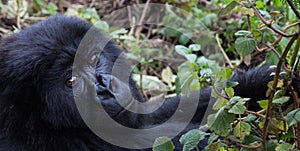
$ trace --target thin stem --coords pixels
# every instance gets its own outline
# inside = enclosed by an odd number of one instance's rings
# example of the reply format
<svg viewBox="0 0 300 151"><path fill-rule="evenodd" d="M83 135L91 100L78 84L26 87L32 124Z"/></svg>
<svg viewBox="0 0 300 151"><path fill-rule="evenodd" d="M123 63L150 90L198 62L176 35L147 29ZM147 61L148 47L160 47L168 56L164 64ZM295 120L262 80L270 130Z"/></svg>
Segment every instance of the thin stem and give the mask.
<svg viewBox="0 0 300 151"><path fill-rule="evenodd" d="M271 23L268 23L266 19L261 15L259 11L255 5L252 6L252 7L257 17L258 16L260 19L264 24L275 32L284 37L291 37L295 35L293 34L289 34L285 33L274 27L273 27Z"/></svg>
<svg viewBox="0 0 300 151"><path fill-rule="evenodd" d="M232 70L234 67L231 62L229 58L221 45L220 41L219 36L217 33L215 38L217 42L218 46L220 49L220 50L226 61L229 65Z"/></svg>
<svg viewBox="0 0 300 151"><path fill-rule="evenodd" d="M263 143L263 150L266 151L267 151L267 144L268 126L271 118L272 112L272 102L276 89L278 82L279 76L281 69L281 68L288 53L291 47L294 42L298 37L297 33L296 35L292 37L292 38L289 42L282 55L277 65L276 71L275 74L273 83L270 94L268 99L268 103L266 115L265 122L264 120L263 127L262 135Z"/></svg>
<svg viewBox="0 0 300 151"><path fill-rule="evenodd" d="M300 14L296 7L291 0L287 0L288 3L291 8L296 15L299 20L300 18Z"/></svg>

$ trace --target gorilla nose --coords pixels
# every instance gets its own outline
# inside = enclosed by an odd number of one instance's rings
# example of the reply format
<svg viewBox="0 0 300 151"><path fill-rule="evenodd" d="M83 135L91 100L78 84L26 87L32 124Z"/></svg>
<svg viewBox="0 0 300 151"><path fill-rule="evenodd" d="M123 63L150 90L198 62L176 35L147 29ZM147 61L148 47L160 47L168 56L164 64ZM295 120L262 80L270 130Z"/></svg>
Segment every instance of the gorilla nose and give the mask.
<svg viewBox="0 0 300 151"><path fill-rule="evenodd" d="M95 84L96 89L96 93L99 94L105 93L106 90L107 92L107 88L106 88L98 83Z"/></svg>

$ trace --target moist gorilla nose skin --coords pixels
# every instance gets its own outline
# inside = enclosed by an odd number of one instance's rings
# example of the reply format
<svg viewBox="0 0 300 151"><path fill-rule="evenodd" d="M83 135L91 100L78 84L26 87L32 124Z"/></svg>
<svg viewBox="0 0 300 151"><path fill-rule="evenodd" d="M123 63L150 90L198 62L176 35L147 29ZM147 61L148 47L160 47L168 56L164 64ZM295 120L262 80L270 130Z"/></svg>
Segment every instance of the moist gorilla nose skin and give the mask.
<svg viewBox="0 0 300 151"><path fill-rule="evenodd" d="M155 135L150 133L119 133L121 139L134 138L136 143L129 144L121 147L97 136L87 125L75 102L77 97L82 97L81 101L87 102L85 113L97 115L90 120L101 126L100 130L113 131L113 126L108 123L101 122L102 115L108 114L113 120L123 126L134 129L145 129L157 127L167 122L176 112L181 102L181 96L166 99L158 109L148 114L140 114L129 111L120 105L130 106L133 100L143 103L144 99L136 87L134 82L130 77L130 71L126 78L115 76L114 72L123 73L122 69L115 71L114 67L121 65L129 66L126 64L116 64L118 58L123 58L121 49L112 40L108 40L99 52L99 56L95 57L93 48L97 48L97 40L104 38L92 39L84 44L83 39L92 26L87 22L74 17L69 17L58 15L50 18L0 40L0 151L70 151L102 151L153 150L149 147L145 148L137 146ZM189 123L184 123L185 117L177 120L167 126L167 133L171 134L182 125L186 124L185 129L172 139L177 150L182 150L182 146L179 142L180 135L191 129L198 128L205 113L211 94L211 89L207 88L195 93L195 98L184 103L183 111L192 116ZM253 70L246 74L236 75L232 79L240 83L240 90L246 89L248 84L263 88L270 79L262 79L258 73L266 71L260 70ZM80 49L82 53L83 68L74 65L75 57ZM132 94L132 99L126 98L120 99L120 94L115 92ZM77 68L80 73L75 81L72 77ZM190 113L190 109L195 107L195 115ZM258 89L263 92L256 95L265 94L266 89ZM85 99L85 92L93 97ZM237 95L243 97L243 92L237 91ZM205 142L199 145L200 150L205 146ZM100 106L104 108L104 112L97 110ZM249 81L249 77L259 79ZM117 85L112 85L112 81L116 82ZM133 145L137 149L134 149L129 145ZM84 47L79 47L83 42Z"/></svg>

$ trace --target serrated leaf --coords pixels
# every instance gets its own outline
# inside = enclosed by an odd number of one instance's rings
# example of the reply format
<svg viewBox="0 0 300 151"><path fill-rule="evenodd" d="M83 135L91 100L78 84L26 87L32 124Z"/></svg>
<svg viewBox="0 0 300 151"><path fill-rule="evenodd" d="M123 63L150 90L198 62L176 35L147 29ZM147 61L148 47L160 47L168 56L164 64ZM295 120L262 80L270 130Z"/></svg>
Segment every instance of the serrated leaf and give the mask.
<svg viewBox="0 0 300 151"><path fill-rule="evenodd" d="M160 137L155 139L155 141L153 145L153 151L172 151L176 148L175 147L172 142L170 138L163 136L165 137Z"/></svg>
<svg viewBox="0 0 300 151"><path fill-rule="evenodd" d="M217 110L223 107L227 104L228 100L222 97L221 97L219 98L218 98L213 107L214 110Z"/></svg>
<svg viewBox="0 0 300 151"><path fill-rule="evenodd" d="M242 100L244 99L238 96L234 96L234 97L230 99L230 102L229 100L230 105L234 104L238 102L245 102Z"/></svg>
<svg viewBox="0 0 300 151"><path fill-rule="evenodd" d="M246 109L245 105L243 103L239 102L237 103L233 106L232 107L228 112L230 113L237 114L244 114L244 113Z"/></svg>
<svg viewBox="0 0 300 151"><path fill-rule="evenodd" d="M235 1L230 2L225 8L223 8L218 14L218 16L223 16L227 14L232 11L235 7L239 5L239 3Z"/></svg>
<svg viewBox="0 0 300 151"><path fill-rule="evenodd" d="M256 44L254 39L252 38L244 37L240 37L236 39L235 43L235 47L237 51L240 55L245 56L251 54L255 49Z"/></svg>
<svg viewBox="0 0 300 151"><path fill-rule="evenodd" d="M234 89L230 87L229 88L225 88L225 91L229 97L233 97L234 95Z"/></svg>
<svg viewBox="0 0 300 151"><path fill-rule="evenodd" d="M214 133L211 133L208 139L208 143L207 141L208 144L212 144L215 140L219 138L219 136Z"/></svg>
<svg viewBox="0 0 300 151"><path fill-rule="evenodd" d="M207 134L208 136L208 134L203 132L198 129L193 129L195 130L191 130L185 134L181 136L179 142L180 140L180 142L183 146L183 151L189 151L197 147L198 143L203 139L204 139Z"/></svg>
<svg viewBox="0 0 300 151"><path fill-rule="evenodd" d="M293 145L288 143L281 143L283 144L279 144L276 148L275 150L278 151L288 151L292 149L293 147Z"/></svg>
<svg viewBox="0 0 300 151"><path fill-rule="evenodd" d="M251 127L248 123L241 121L235 126L233 133L234 135L235 136L241 139L242 140L247 136L249 135L251 130Z"/></svg>
<svg viewBox="0 0 300 151"><path fill-rule="evenodd" d="M259 102L259 106L264 109L267 109L268 104L268 100L262 100L260 101Z"/></svg>
<svg viewBox="0 0 300 151"><path fill-rule="evenodd" d="M210 129L211 130L215 131L215 133L221 136L225 136L224 137L228 135L230 130L232 129L232 125L231 124L235 119L235 114L228 113L224 108L221 108L216 114L212 114L208 116L208 120L207 122Z"/></svg>
<svg viewBox="0 0 300 151"><path fill-rule="evenodd" d="M290 97L284 96L273 100L272 103L280 104L287 103L285 102L289 101Z"/></svg>
<svg viewBox="0 0 300 151"><path fill-rule="evenodd" d="M298 122L300 121L300 109L296 109L292 111L287 114L286 119L286 120L289 125L290 126L294 125Z"/></svg>
<svg viewBox="0 0 300 151"><path fill-rule="evenodd" d="M219 141L217 142L215 142L210 145L209 146L209 151L219 151L220 150L221 151L220 146L221 146L221 142Z"/></svg>

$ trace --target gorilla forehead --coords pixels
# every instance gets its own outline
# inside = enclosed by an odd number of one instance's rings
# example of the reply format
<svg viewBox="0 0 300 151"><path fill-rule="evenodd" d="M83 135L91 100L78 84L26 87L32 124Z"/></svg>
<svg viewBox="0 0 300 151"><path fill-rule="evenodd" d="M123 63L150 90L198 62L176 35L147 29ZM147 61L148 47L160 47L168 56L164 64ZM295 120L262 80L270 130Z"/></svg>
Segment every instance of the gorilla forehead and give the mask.
<svg viewBox="0 0 300 151"><path fill-rule="evenodd" d="M58 15L50 18L25 29L17 33L7 37L0 41L0 65L0 71L3 76L14 81L19 81L31 76L38 75L47 68L55 64L55 61L60 60L60 64L68 64L73 61L77 48L81 40L87 32L92 26L87 22L74 17L69 17Z"/></svg>
<svg viewBox="0 0 300 151"><path fill-rule="evenodd" d="M91 25L87 22L74 17L69 17L63 16L57 15L59 16L53 16L46 20L36 24L20 32L19 37L17 38L23 39L20 37L24 37L24 40L28 40L30 44L36 46L40 48L46 48L46 49L39 50L41 51L46 50L55 52L56 53L62 50L70 50L70 48L77 48L80 41L88 30L90 29ZM67 52L70 53L76 53L74 52Z"/></svg>

